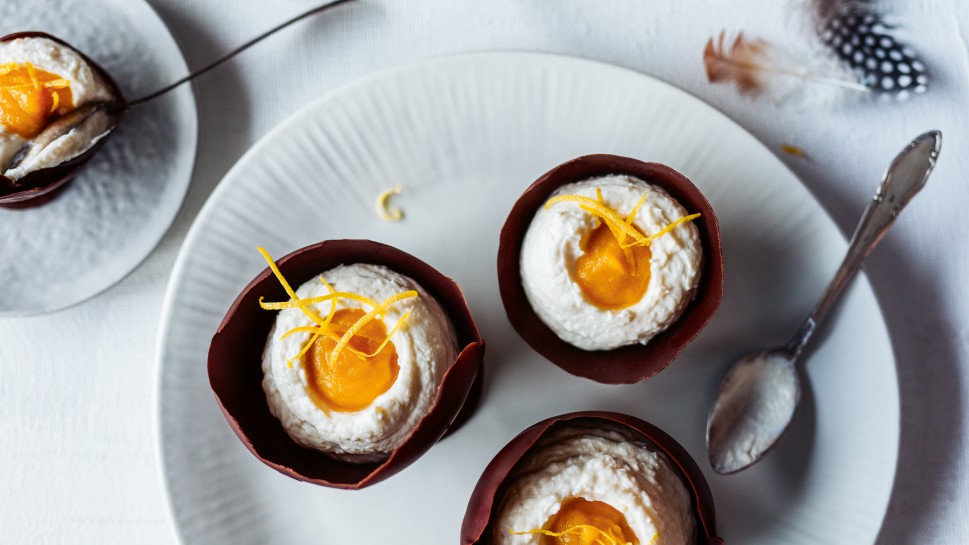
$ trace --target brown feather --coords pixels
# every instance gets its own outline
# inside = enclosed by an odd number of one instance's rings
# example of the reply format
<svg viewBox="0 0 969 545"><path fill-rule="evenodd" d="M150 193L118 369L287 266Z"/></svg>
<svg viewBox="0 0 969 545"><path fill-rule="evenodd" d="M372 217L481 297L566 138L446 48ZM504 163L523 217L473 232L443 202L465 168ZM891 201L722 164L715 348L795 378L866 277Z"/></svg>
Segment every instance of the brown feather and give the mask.
<svg viewBox="0 0 969 545"><path fill-rule="evenodd" d="M707 77L709 82L713 83L722 82L733 82L741 94L759 95L763 90L763 84L757 73L765 68L760 61L769 45L761 39L746 40L742 32L738 34L729 48L725 48L726 32L722 30L718 37L709 39L704 50L703 57Z"/></svg>
<svg viewBox="0 0 969 545"><path fill-rule="evenodd" d="M776 103L791 97L801 98L816 97L827 93L820 92L813 85L811 92L803 88L805 82L825 84L821 86L841 92L846 89L864 92L868 89L859 83L848 78L837 64L823 57L814 58L807 54L796 56L761 39L747 39L741 31L732 41L727 39L726 31L722 31L719 35L707 41L702 55L708 81L712 83L732 83L741 95L758 96L767 93Z"/></svg>

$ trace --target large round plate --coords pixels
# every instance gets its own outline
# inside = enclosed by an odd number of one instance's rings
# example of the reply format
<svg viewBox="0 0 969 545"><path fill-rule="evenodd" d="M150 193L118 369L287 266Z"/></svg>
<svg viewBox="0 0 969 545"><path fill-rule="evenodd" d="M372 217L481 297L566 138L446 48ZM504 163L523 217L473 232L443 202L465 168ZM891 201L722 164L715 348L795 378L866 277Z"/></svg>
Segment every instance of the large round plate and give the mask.
<svg viewBox="0 0 969 545"><path fill-rule="evenodd" d="M646 418L678 438L705 468L704 420L716 386L732 359L753 347L770 346L792 333L838 263L847 245L834 224L789 170L747 132L700 100L642 74L596 62L542 54L491 53L440 58L381 74L326 95L285 122L250 150L227 175L197 218L180 253L166 297L158 349L158 436L161 461L175 527L184 544L346 543L397 544L456 543L465 506L477 478L492 456L521 429L551 415L583 409L615 410ZM238 291L265 265L254 248L262 244L277 256L324 238L365 237L395 245L424 259L462 285L488 345L486 388L482 407L470 423L393 479L357 493L325 489L287 479L255 460L229 430L208 387L205 361L210 337ZM651 381L632 386L604 386L568 375L531 351L507 324L494 273L499 228L519 193L545 170L570 158L597 151L665 162L689 176L711 200L723 230L727 285L723 304L716 318L675 363ZM808 389L792 430L773 455L748 472L727 478L707 472L717 502L720 531L730 544L872 544L880 526L893 483L899 436L899 404L893 356L883 320L868 282L863 276L851 290L807 367ZM377 193L399 182L405 189L397 201L407 214L403 223L385 223L373 213Z"/></svg>
<svg viewBox="0 0 969 545"><path fill-rule="evenodd" d="M53 311L84 301L118 282L147 257L171 225L187 191L194 162L197 138L197 118L194 96L187 85L165 96L131 110L106 145L57 198L45 205L23 210L0 209L0 315L27 315ZM0 14L6 33L27 30L44 31L61 38L81 50L111 73L129 100L139 98L188 73L182 54L162 20L146 2L126 0L36 0L1 3Z"/></svg>

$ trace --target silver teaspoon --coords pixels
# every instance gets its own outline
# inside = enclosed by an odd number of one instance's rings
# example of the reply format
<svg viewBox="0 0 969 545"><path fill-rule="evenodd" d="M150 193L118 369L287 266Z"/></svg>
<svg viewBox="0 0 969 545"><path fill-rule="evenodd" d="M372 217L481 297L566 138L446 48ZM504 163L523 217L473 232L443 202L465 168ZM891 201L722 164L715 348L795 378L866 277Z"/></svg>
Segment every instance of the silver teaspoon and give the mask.
<svg viewBox="0 0 969 545"><path fill-rule="evenodd" d="M805 346L821 322L859 270L862 263L894 222L899 212L925 184L936 162L941 146L941 131L930 131L916 138L895 158L885 173L880 187L864 212L851 239L846 256L829 285L806 319L788 343L781 347L746 355L733 365L719 386L715 402L708 416L706 439L710 463L718 474L729 474L743 470L759 460L776 444L789 425L800 400L800 384L795 366Z"/></svg>

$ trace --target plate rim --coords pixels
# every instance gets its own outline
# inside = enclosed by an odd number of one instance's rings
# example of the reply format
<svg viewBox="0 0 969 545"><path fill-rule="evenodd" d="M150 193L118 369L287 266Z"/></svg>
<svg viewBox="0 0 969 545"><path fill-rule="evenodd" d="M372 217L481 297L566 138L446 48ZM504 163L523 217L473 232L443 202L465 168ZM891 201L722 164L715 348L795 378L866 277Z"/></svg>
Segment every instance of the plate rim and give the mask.
<svg viewBox="0 0 969 545"><path fill-rule="evenodd" d="M187 181L167 226L150 246L146 248L144 255L139 259L125 272L91 293L77 300L64 305L56 305L27 310L0 310L0 318L22 318L49 315L76 307L97 297L112 289L139 269L155 252L163 241L171 231L183 207L193 180L198 158L199 132L199 118L197 102L193 86L189 83L187 92L182 87L171 90L172 95L181 94L186 102L185 107L189 108L190 112L186 119L190 122L191 144L188 148L191 154L191 165L187 173ZM141 0L135 3L120 2L134 12L140 11L143 18L157 20L160 24L159 30L164 32L177 54L171 59L178 69L187 74L190 73L183 49L172 33L168 24L155 7L147 0ZM118 4L118 2L101 2L105 4Z"/></svg>
<svg viewBox="0 0 969 545"><path fill-rule="evenodd" d="M244 168L273 140L309 112L328 102L374 82L400 74L464 59L493 58L516 58L553 59L559 61L584 63L621 71L651 80L674 91L688 96L704 107L720 115L732 126L746 134L769 152L770 156L808 192L826 218L834 227L846 248L849 239L814 192L768 145L729 115L701 97L664 79L627 66L574 54L532 50L496 48L448 53L421 58L379 69L336 86L292 111L252 144L222 177L197 214L180 246L164 292L153 358L152 430L156 464L169 526L178 544L185 544L175 511L174 500L169 484L162 434L163 402L162 389L165 357L169 351L165 342L170 332L170 325L176 288L181 285L188 259L186 248L195 243L200 234L202 221L208 217L230 185L225 182L235 176L236 171ZM877 323L885 333L892 360L889 367L893 374L895 387L892 398L895 402L895 417L892 422L895 433L894 447L891 451L891 475L889 490L882 503L874 545L883 527L888 508L896 489L899 453L901 442L901 397L895 348L881 302L863 267L852 284L857 287L864 287L870 292L879 314Z"/></svg>

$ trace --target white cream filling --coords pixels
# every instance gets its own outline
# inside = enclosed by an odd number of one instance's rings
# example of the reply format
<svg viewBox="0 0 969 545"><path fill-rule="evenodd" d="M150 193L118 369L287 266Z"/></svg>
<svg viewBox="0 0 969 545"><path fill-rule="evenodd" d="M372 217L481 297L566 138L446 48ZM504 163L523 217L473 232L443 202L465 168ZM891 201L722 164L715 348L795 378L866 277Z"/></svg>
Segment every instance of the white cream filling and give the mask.
<svg viewBox="0 0 969 545"><path fill-rule="evenodd" d="M110 101L114 99L107 84L77 52L47 38L21 38L0 43L0 65L10 63L31 63L34 67L57 75L70 81L74 105L78 107L91 102ZM106 115L102 115L52 142L32 162L4 171L5 176L17 179L33 171L58 165L83 153L107 134L110 125ZM0 165L6 165L27 141L21 136L10 132L0 123Z"/></svg>
<svg viewBox="0 0 969 545"><path fill-rule="evenodd" d="M519 532L543 528L547 521L558 512L565 500L576 497L606 503L621 513L641 545L691 545L695 543L696 524L689 493L681 478L664 455L654 452L623 432L584 425L569 424L561 426L545 435L515 469L498 509L493 528L495 545L537 545L543 542L538 535L512 535L510 531Z"/></svg>
<svg viewBox="0 0 969 545"><path fill-rule="evenodd" d="M379 302L401 292L413 289L419 291L419 297L395 303L382 319L389 332L408 309L413 311L401 328L390 337L398 355L399 374L393 385L366 408L355 412L343 412L322 409L313 402L307 392L307 376L301 360L294 360L291 368L286 361L295 357L309 338L310 333L298 333L281 340L280 335L294 328L313 324L299 309L280 310L263 354L263 387L272 413L278 418L289 435L299 444L350 460L369 461L382 458L401 445L431 408L444 375L458 355L457 340L452 324L436 300L413 280L381 266L355 264L336 267L321 274L336 290L357 293ZM301 299L329 294L328 289L315 277L295 290ZM369 308L351 300L340 299L336 308ZM318 313L324 316L330 311L329 302L314 305Z"/></svg>
<svg viewBox="0 0 969 545"><path fill-rule="evenodd" d="M693 298L700 279L702 251L697 227L690 221L651 242L650 279L645 295L631 306L620 310L604 310L587 301L573 276L576 261L582 254L580 243L584 234L599 225L599 219L572 203L558 203L547 209L543 207L536 213L525 235L521 252L520 271L526 296L539 318L564 341L585 350L608 350L631 344L644 344L673 323ZM676 220L691 213L661 189L632 176L612 175L561 186L552 196L572 194L596 198L596 188L601 190L606 205L626 217L644 192L648 195L632 223L647 235L657 232Z"/></svg>

